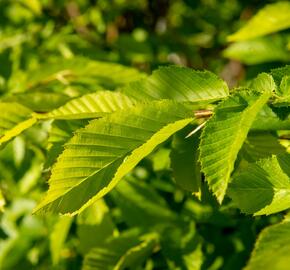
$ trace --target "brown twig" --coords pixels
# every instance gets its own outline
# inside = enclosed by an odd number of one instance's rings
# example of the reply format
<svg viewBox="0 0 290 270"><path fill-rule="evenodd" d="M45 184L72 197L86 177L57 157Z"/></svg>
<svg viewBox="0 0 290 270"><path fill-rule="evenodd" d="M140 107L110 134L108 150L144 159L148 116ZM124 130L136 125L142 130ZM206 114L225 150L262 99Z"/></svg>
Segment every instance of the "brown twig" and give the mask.
<svg viewBox="0 0 290 270"><path fill-rule="evenodd" d="M195 111L194 114L196 119L204 118L208 118L208 117L212 116L213 112L212 110L197 110L199 111Z"/></svg>

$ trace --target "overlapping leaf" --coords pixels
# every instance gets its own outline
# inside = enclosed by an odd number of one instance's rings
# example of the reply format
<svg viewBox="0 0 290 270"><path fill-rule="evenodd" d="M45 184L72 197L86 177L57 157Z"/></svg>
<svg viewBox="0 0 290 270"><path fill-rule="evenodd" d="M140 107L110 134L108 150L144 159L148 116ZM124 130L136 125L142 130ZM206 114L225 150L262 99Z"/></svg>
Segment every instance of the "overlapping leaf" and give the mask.
<svg viewBox="0 0 290 270"><path fill-rule="evenodd" d="M290 126L290 116L289 116L282 120L278 116L268 105L265 105L260 111L257 115L255 120L252 126L252 130L266 131L285 130L289 130Z"/></svg>
<svg viewBox="0 0 290 270"><path fill-rule="evenodd" d="M143 158L147 155L159 144L167 139L173 134L188 124L193 120L193 110L181 104L168 101L163 101L138 106L129 110L117 112L101 119L93 120L84 128L77 131L74 136L66 145L64 152L60 155L54 168L49 182L50 186L47 196L38 206L36 210L45 212L48 211L64 213L76 213L86 207L94 201L100 198L110 191L119 181L125 175Z"/></svg>
<svg viewBox="0 0 290 270"><path fill-rule="evenodd" d="M270 156L275 155L286 153L286 149L279 143L278 138L273 135L269 132L253 132L248 135L246 140L245 141L241 151L244 158L250 162L254 162L262 158L272 157Z"/></svg>
<svg viewBox="0 0 290 270"><path fill-rule="evenodd" d="M241 91L232 96L217 106L214 116L208 121L204 130L203 131L200 146L200 158L202 170L205 174L205 176L210 188L216 196L219 202L223 200L234 166L237 155L245 140L248 132L257 114L266 103L270 96L270 92L259 93L253 92Z"/></svg>
<svg viewBox="0 0 290 270"><path fill-rule="evenodd" d="M96 61L81 57L75 57L75 58L58 61L53 62L44 64L36 70L32 70L29 74L26 84L26 88L34 88L40 85L44 85L50 83L54 81L59 81L65 85L72 81L78 79L82 79L89 76L94 78L102 84L114 84L118 85L127 83L145 77L145 74L142 73L135 69L130 67L126 67L122 65L113 63Z"/></svg>
<svg viewBox="0 0 290 270"><path fill-rule="evenodd" d="M82 97L74 99L70 101L63 106L43 116L44 117L55 119L75 119L92 118L96 118L118 110L130 108L135 105L134 101L123 94L117 92L105 91L100 92L94 93L82 96Z"/></svg>
<svg viewBox="0 0 290 270"><path fill-rule="evenodd" d="M290 207L290 154L284 154L286 155L274 156L271 158L261 160L254 164L249 165L249 167L234 177L233 181L230 185L228 192L229 196L233 199L234 203L245 213L258 215L271 214L284 210Z"/></svg>
<svg viewBox="0 0 290 270"><path fill-rule="evenodd" d="M226 83L219 78L214 74L208 71L197 71L187 68L175 66L168 67L160 68L158 70L153 72L151 76L145 79L131 83L123 89L124 93L138 100L145 101L164 99L169 99L177 101L194 102L203 102L201 101L209 102L223 98L225 98L229 93Z"/></svg>

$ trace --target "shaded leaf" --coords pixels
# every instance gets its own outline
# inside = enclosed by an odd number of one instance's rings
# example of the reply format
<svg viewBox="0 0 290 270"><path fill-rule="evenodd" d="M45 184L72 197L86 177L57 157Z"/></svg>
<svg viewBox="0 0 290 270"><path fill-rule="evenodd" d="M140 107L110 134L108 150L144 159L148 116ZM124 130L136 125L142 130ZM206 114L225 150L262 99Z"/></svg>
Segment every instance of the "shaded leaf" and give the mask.
<svg viewBox="0 0 290 270"><path fill-rule="evenodd" d="M109 239L107 243L101 247L93 249L91 251L85 258L82 270L108 270L112 269L116 270L125 269L136 269L136 267L141 265L146 258L152 253L153 249L157 246L158 242L158 238L155 234L151 234L145 235L140 237L138 231L133 231L126 232L117 237Z"/></svg>
<svg viewBox="0 0 290 270"><path fill-rule="evenodd" d="M268 132L254 132L249 134L248 135L248 136L244 143L243 148L242 146L241 152L244 158L250 162L253 162L258 160L262 158L271 157L272 155L276 155L280 154L285 153L286 149L280 144L277 137Z"/></svg>
<svg viewBox="0 0 290 270"><path fill-rule="evenodd" d="M60 217L59 218L59 219L55 225L51 234L50 235L50 250L52 257L52 261L54 265L58 264L59 261L61 256L61 252L65 241L67 237L71 224L73 220L71 217L64 216Z"/></svg>
<svg viewBox="0 0 290 270"><path fill-rule="evenodd" d="M185 128L174 135L172 145L172 150L170 155L171 161L171 167L173 171L173 175L177 185L186 190L196 193L200 192L200 185L201 177L200 166L198 162L199 152L198 148L199 144L199 140L200 132L198 132L189 138L185 138L188 133L192 130L192 126Z"/></svg>
<svg viewBox="0 0 290 270"><path fill-rule="evenodd" d="M151 228L155 225L163 225L163 226L176 221L176 217L174 213L169 209L166 203L162 197L149 185L132 179L126 179L120 183L112 192L112 197L117 206L120 208L124 220L128 225L149 228Z"/></svg>
<svg viewBox="0 0 290 270"><path fill-rule="evenodd" d="M245 213L249 214L262 215L267 214L267 215L284 210L290 207L290 154L284 154L286 155L274 156L271 158L259 160L256 164L251 164L245 169L234 177L232 182L229 187L228 194L233 200L236 206L241 209Z"/></svg>
<svg viewBox="0 0 290 270"><path fill-rule="evenodd" d="M202 134L200 146L200 158L202 171L205 173L205 176L210 188L216 196L219 202L223 200L231 174L234 168L234 164L239 151L242 146L253 123L257 114L266 103L270 96L270 92L259 93L243 91L237 93L218 105L216 108L214 116L207 122Z"/></svg>

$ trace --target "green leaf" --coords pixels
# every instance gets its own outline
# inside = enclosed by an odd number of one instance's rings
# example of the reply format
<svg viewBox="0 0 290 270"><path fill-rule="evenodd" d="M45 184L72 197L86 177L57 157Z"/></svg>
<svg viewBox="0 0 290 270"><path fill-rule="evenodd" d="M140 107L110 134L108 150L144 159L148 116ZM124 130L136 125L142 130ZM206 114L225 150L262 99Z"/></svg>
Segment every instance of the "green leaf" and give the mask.
<svg viewBox="0 0 290 270"><path fill-rule="evenodd" d="M290 2L280 2L267 5L262 9L252 18L239 30L235 33L227 37L229 41L239 41L246 40L265 35L272 33L289 28L290 26L289 14L290 12Z"/></svg>
<svg viewBox="0 0 290 270"><path fill-rule="evenodd" d="M147 235L142 242L138 245L131 248L121 257L117 263L114 268L114 270L117 270L128 269L128 267L133 267L139 265L141 265L146 258L149 257L158 243L158 239L156 235L152 234L153 235Z"/></svg>
<svg viewBox="0 0 290 270"><path fill-rule="evenodd" d="M186 190L191 192L198 193L200 190L201 174L200 170L200 166L198 162L199 153L198 149L200 132L195 133L194 135L187 138L185 138L192 129L192 126L185 128L174 135L172 145L172 150L170 155L171 161L171 167L173 171L173 176L177 185Z"/></svg>
<svg viewBox="0 0 290 270"><path fill-rule="evenodd" d="M287 62L290 58L290 54L286 47L286 39L280 36L275 36L273 37L260 37L249 40L241 41L230 44L223 52L224 57L232 59L237 60L248 65L254 65L262 63L277 61Z"/></svg>
<svg viewBox="0 0 290 270"><path fill-rule="evenodd" d="M61 256L61 252L65 241L67 237L71 224L73 220L71 217L63 216L58 218L59 219L55 225L52 232L49 237L50 241L50 253L51 251L53 265L57 265L59 261Z"/></svg>
<svg viewBox="0 0 290 270"><path fill-rule="evenodd" d="M286 76L290 76L290 65L286 65L286 66L280 68L272 69L271 71L271 75L272 75L274 79L278 86L281 82L283 77Z"/></svg>
<svg viewBox="0 0 290 270"><path fill-rule="evenodd" d="M132 169L137 165L139 161L152 152L156 146L166 140L173 134L188 124L193 120L193 109L174 102L164 101L162 102L153 102L148 105L144 104L127 110L114 113L106 117L92 121L84 128L77 131L72 139L66 144L64 152L60 156L52 171L51 177L49 181L50 187L47 196L38 206L35 211L48 212L46 211L75 214L106 194Z"/></svg>
<svg viewBox="0 0 290 270"><path fill-rule="evenodd" d="M103 245L109 237L118 232L115 228L114 224L109 213L109 209L103 199L101 199L96 202L84 210L77 218L77 234L80 241L78 248L82 254L86 254L91 249L95 247Z"/></svg>
<svg viewBox="0 0 290 270"><path fill-rule="evenodd" d="M252 89L258 92L274 92L276 89L277 88L275 82L273 78L270 74L265 73L261 73L252 81L251 85L251 89Z"/></svg>
<svg viewBox="0 0 290 270"><path fill-rule="evenodd" d="M242 91L235 94L217 106L214 115L207 123L202 134L200 146L200 158L202 171L203 171L210 188L217 198L219 202L222 202L232 173L237 155L242 146L253 123L257 114L266 103L270 96L269 92L260 93L252 92Z"/></svg>
<svg viewBox="0 0 290 270"><path fill-rule="evenodd" d="M271 158L259 160L257 163L251 164L245 169L244 169L234 177L232 182L229 187L228 191L228 195L232 198L235 205L245 213L250 214L254 213L256 215L272 214L286 209L290 207L290 157L289 153L284 155L274 156Z"/></svg>
<svg viewBox="0 0 290 270"><path fill-rule="evenodd" d="M192 222L188 224L183 224L179 227L176 223L172 226L169 226L162 232L160 240L161 244L161 251L166 259L168 266L165 268L171 270L179 269L198 270L202 269L203 259L202 247L202 243L201 239L197 233L194 222Z"/></svg>
<svg viewBox="0 0 290 270"><path fill-rule="evenodd" d="M255 120L252 126L251 130L265 131L284 130L289 130L290 126L290 116L286 117L286 119L282 120L278 117L278 116L269 106L265 105L260 111L257 115Z"/></svg>
<svg viewBox="0 0 290 270"><path fill-rule="evenodd" d="M111 193L113 199L116 204L120 209L124 220L129 226L135 226L147 228L151 228L156 225L164 225L176 222L176 218L175 214L171 211L166 203L162 197L149 185L145 183L140 183L140 180L138 181L131 179L126 179L119 184Z"/></svg>
<svg viewBox="0 0 290 270"><path fill-rule="evenodd" d="M60 93L49 92L43 91L43 89L39 90L41 91L31 91L23 93L19 93L3 98L3 101L8 102L14 102L19 103L34 111L39 112L46 112L52 110L61 106L67 102L70 98L70 97L64 94Z"/></svg>
<svg viewBox="0 0 290 270"><path fill-rule="evenodd" d="M254 162L262 158L265 158L280 154L285 153L286 149L280 144L277 137L268 132L253 132L249 134L248 135L248 136L244 143L243 148L242 146L241 152L244 158L250 162Z"/></svg>
<svg viewBox="0 0 290 270"><path fill-rule="evenodd" d="M289 102L290 100L290 75L287 75L282 78L282 79L279 87L276 92L279 96L278 98L278 102Z"/></svg>
<svg viewBox="0 0 290 270"><path fill-rule="evenodd" d="M134 101L123 94L117 92L105 91L85 95L79 98L74 99L70 101L64 105L40 117L46 118L59 119L76 119L91 118L95 118L103 116L107 114L118 110L127 109L135 105Z"/></svg>
<svg viewBox="0 0 290 270"><path fill-rule="evenodd" d="M256 243L250 259L247 265L244 269L247 270L255 270L259 269L270 270L289 270L290 260L289 254L290 246L290 222L284 221L284 222L274 225L268 227L261 232Z"/></svg>
<svg viewBox="0 0 290 270"><path fill-rule="evenodd" d="M2 190L0 188L0 212L3 212L4 210L4 209L6 202L4 197L3 194Z"/></svg>
<svg viewBox="0 0 290 270"><path fill-rule="evenodd" d="M137 267L141 265L148 256L150 256L154 249L158 244L158 235L152 234L144 235L140 237L138 231L134 230L135 231L129 231L122 234L120 236L109 239L106 244L101 247L92 249L85 258L82 270L108 270L115 269L113 270L130 269L138 269Z"/></svg>
<svg viewBox="0 0 290 270"><path fill-rule="evenodd" d="M0 105L1 116L0 117L0 145L7 142L21 133L30 127L38 121L35 117L31 116L32 112L31 110L17 103L7 103L1 102Z"/></svg>
<svg viewBox="0 0 290 270"><path fill-rule="evenodd" d="M64 85L68 85L70 82L88 77L93 77L99 84L108 86L125 84L145 77L146 75L133 68L114 63L94 61L83 57L76 57L71 59L63 59L46 63L34 70L27 73L27 77L26 88L34 88L54 82L59 82Z"/></svg>
<svg viewBox="0 0 290 270"><path fill-rule="evenodd" d="M204 101L211 102L228 96L229 92L228 88L225 82L223 81L214 74L208 71L197 71L187 68L175 66L168 67L163 67L153 72L151 76L145 79L131 83L123 89L123 92L129 96L131 96L137 100L146 101L164 99L169 99L177 101L197 102Z"/></svg>

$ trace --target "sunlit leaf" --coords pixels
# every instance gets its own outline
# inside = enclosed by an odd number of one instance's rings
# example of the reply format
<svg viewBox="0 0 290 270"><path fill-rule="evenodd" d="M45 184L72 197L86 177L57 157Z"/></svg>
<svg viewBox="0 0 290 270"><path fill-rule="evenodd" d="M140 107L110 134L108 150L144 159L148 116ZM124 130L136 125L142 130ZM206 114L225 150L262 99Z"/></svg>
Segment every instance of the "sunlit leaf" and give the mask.
<svg viewBox="0 0 290 270"><path fill-rule="evenodd" d="M286 2L279 2L267 5L262 9L255 15L239 30L235 33L229 36L228 39L230 41L238 41L245 40L261 36L282 30L290 27L289 12L290 14L290 3L285 1Z"/></svg>
<svg viewBox="0 0 290 270"><path fill-rule="evenodd" d="M76 213L103 196L107 193L132 169L159 144L166 140L173 134L188 124L193 120L193 110L181 104L166 101L162 102L155 102L148 105L138 106L124 112L117 112L101 119L91 121L86 127L77 131L74 136L66 145L64 152L62 153L52 171L52 175L49 181L50 188L46 197L38 206L36 211L48 211L64 213Z"/></svg>

